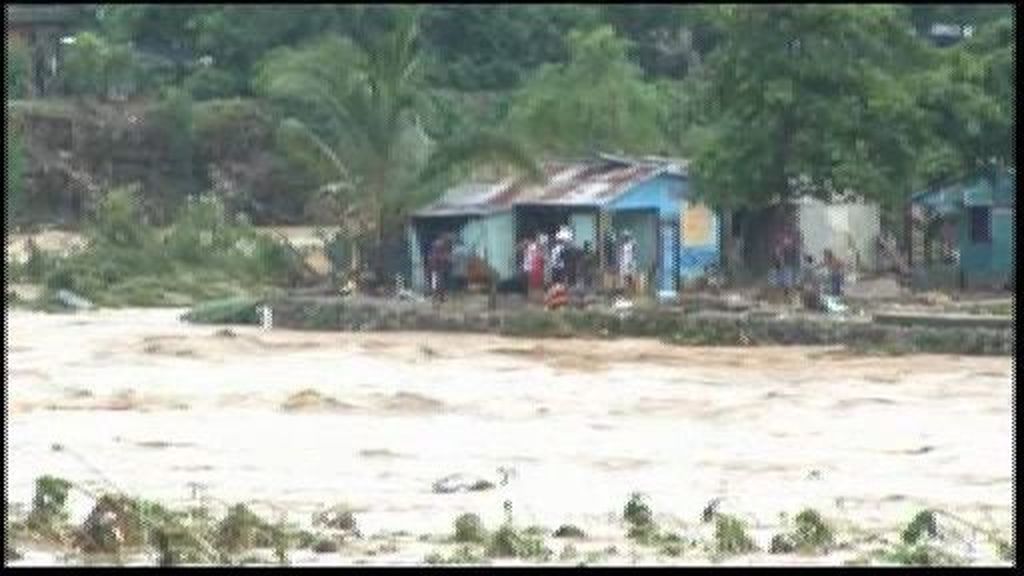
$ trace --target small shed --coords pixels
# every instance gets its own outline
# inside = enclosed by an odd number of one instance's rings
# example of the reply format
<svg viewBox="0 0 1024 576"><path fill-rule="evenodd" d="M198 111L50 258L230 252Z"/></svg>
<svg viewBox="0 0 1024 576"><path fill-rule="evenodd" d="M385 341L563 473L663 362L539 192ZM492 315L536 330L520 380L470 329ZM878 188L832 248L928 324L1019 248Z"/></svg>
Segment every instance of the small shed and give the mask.
<svg viewBox="0 0 1024 576"><path fill-rule="evenodd" d="M962 288L1002 287L1013 284L1015 268L1014 240L1015 190L1015 169L993 168L976 175L914 194L910 201L909 252L914 284L922 288L956 286Z"/></svg>
<svg viewBox="0 0 1024 576"><path fill-rule="evenodd" d="M739 276L749 280L765 276L771 270L774 243L783 229L790 228L799 232L802 254L811 256L817 261L821 260L826 249L830 250L854 271L871 271L877 267L878 252L876 247L881 231L881 213L877 204L846 198L839 201L827 202L808 196L802 196L786 202L779 202L765 207L741 209L731 212L727 244L730 248L730 266Z"/></svg>
<svg viewBox="0 0 1024 576"><path fill-rule="evenodd" d="M719 260L718 214L693 200L685 161L656 158L626 158L601 155L588 160L543 162L543 182L535 184L518 177L503 181L466 183L452 188L440 200L414 213L408 231L413 287L421 290L425 288L427 250L439 233L454 232L505 281L516 277L515 246L520 240L543 232L553 236L558 227L567 226L573 231L573 242L579 247L589 244L605 263L609 236L629 230L636 240L638 269L647 275L651 289L670 292L677 290L681 282L701 277Z"/></svg>

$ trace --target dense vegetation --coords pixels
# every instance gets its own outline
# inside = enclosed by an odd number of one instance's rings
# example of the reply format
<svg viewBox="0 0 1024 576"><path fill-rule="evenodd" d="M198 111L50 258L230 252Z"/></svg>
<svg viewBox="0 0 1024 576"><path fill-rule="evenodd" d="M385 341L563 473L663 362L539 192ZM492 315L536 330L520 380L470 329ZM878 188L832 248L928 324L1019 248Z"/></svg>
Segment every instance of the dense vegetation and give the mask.
<svg viewBox="0 0 1024 576"><path fill-rule="evenodd" d="M231 212L244 212L259 222L333 222L373 251L398 238L406 212L439 193L444 184L486 166L493 170L535 169L538 158L603 151L690 157L702 192L716 205L755 203L800 192L828 196L852 190L894 206L915 190L991 163L1014 164L1014 19L1010 6L820 5L797 6L543 5L532 6L108 5L79 8L78 30L58 80L63 95L77 102L144 103L164 157L159 178L146 174L143 205L167 222L191 195L213 191ZM27 55L12 45L6 79L8 99L25 94ZM940 45L927 35L933 24L969 25L973 34L958 42ZM20 154L8 155L7 208L18 209ZM101 182L101 192L130 182Z"/></svg>

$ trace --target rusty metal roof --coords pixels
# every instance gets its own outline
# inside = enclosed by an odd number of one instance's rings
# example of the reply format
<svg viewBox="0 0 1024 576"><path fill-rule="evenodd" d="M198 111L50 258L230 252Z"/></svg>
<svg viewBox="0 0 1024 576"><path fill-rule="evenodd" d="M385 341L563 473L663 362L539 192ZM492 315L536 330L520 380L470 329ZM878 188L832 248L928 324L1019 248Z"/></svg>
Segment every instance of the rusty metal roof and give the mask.
<svg viewBox="0 0 1024 576"><path fill-rule="evenodd" d="M479 215L503 211L517 205L552 205L597 207L607 204L635 186L662 174L686 175L686 162L658 158L630 159L602 156L597 159L577 162L547 162L542 164L543 183L528 182L525 178L509 179L499 182L478 182L463 184L450 189L441 199L415 214L422 216L461 215Z"/></svg>

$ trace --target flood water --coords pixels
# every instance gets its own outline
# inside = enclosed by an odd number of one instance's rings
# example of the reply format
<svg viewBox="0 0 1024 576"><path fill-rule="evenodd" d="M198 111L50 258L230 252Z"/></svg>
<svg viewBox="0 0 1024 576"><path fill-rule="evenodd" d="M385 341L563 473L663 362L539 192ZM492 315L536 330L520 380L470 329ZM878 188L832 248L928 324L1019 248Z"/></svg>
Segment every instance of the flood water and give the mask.
<svg viewBox="0 0 1024 576"><path fill-rule="evenodd" d="M647 553L626 542L620 516L630 492L644 492L660 524L687 534L700 530L700 514L712 497L751 523L756 540L765 548L781 517L813 506L838 525L867 530L896 530L923 507L939 507L1010 537L1012 512L1012 358L943 356L863 357L823 348L681 348L650 341L525 340L478 335L403 333L320 333L186 325L178 321L181 310L119 310L65 315L7 312L7 499L29 505L35 478L49 473L97 490L110 486L175 505L190 503L194 490L215 502L252 502L256 510L287 510L289 520L307 524L312 513L326 505L352 505L363 534L403 531L413 535L408 544L368 560L372 562L419 562L434 548L415 539L416 534L448 535L458 514L473 511L492 527L504 519L503 502L510 501L518 525L579 525L600 545L617 544L623 563ZM432 482L455 472L481 477L499 485L492 491L434 494ZM73 519L82 520L93 503L77 491L72 501ZM310 558L305 561L345 563L351 558ZM498 468L513 470L504 486ZM982 549L979 562L995 561Z"/></svg>

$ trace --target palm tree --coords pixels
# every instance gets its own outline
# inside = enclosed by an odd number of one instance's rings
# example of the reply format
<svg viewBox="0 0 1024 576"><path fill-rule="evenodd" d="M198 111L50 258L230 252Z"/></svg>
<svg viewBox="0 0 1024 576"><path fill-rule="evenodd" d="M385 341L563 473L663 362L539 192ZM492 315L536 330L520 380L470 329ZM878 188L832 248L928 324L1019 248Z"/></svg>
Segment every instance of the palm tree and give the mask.
<svg viewBox="0 0 1024 576"><path fill-rule="evenodd" d="M432 143L421 128L420 119L429 106L419 81L418 16L416 8L398 8L390 30L374 39L357 44L333 35L301 48L280 50L268 59L257 82L260 91L281 101L304 105L305 121L290 117L281 123L281 133L293 147L319 166L323 184L317 192L334 196L344 208L348 233L368 237L378 248L389 231L397 231L409 210L438 192L439 183L452 176L455 170L488 160L523 169L532 177L539 176L539 169L518 143L498 134L482 131L451 142Z"/></svg>

